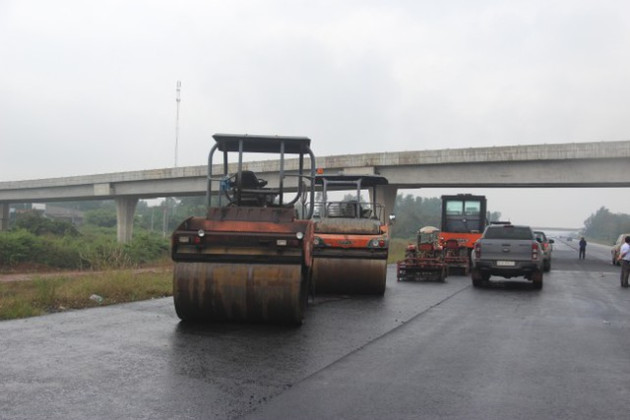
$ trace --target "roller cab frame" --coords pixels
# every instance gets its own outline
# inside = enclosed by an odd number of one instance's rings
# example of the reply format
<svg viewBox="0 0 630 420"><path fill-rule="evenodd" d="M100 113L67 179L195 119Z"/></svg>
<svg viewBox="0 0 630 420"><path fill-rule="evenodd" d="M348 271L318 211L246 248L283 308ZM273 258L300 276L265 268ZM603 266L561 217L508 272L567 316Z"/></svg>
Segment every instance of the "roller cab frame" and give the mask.
<svg viewBox="0 0 630 420"><path fill-rule="evenodd" d="M313 282L315 294L373 294L382 295L385 291L386 269L389 246L388 226L384 214L384 206L378 203L376 187L388 184L387 178L377 175L331 175L319 174L314 178L320 200L316 205L314 218L313 265ZM352 194L352 200L337 201L330 195L335 191L342 191ZM362 201L362 192L369 194L369 201Z"/></svg>
<svg viewBox="0 0 630 420"><path fill-rule="evenodd" d="M182 222L171 235L171 256L174 262L174 301L177 314L183 321L218 320L302 324L311 279L313 228L311 219L313 212L315 158L310 148L310 139L305 137L216 134L208 159L207 196L208 209L206 217L191 217ZM248 168L243 158L251 154L275 154L279 159L279 170L273 181L264 180ZM221 170L214 174L214 160L220 154L222 158ZM236 163L230 161L234 155L237 159ZM287 162L289 156L298 158ZM253 163L250 167L260 167Z"/></svg>

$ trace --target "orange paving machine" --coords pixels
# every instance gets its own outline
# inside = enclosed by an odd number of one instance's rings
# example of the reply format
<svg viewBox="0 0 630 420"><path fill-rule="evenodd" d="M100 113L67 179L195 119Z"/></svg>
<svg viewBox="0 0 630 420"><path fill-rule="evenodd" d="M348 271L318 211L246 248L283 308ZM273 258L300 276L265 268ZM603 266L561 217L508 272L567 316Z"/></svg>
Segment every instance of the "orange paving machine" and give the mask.
<svg viewBox="0 0 630 420"><path fill-rule="evenodd" d="M397 262L397 281L422 280L437 281L444 282L447 276L447 267L444 258L444 250L440 242L440 232L438 228L433 226L425 226L418 231L416 244L411 244L406 247L404 259Z"/></svg>

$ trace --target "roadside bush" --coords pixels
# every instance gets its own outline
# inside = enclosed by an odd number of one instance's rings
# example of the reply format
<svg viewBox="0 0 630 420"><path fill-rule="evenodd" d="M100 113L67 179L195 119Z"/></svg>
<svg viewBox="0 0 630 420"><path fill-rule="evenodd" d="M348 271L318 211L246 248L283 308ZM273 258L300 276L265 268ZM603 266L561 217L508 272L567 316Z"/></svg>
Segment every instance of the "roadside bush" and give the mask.
<svg viewBox="0 0 630 420"><path fill-rule="evenodd" d="M115 227L117 224L117 217L115 208L100 208L98 209L89 210L85 212L85 219L86 223L97 226L106 227Z"/></svg>
<svg viewBox="0 0 630 420"><path fill-rule="evenodd" d="M143 232L134 234L132 241L124 246L126 252L128 253L130 260L137 264L144 264L148 262L158 260L168 256L169 250L169 244L168 240L163 238L157 234L151 234L147 232Z"/></svg>
<svg viewBox="0 0 630 420"><path fill-rule="evenodd" d="M85 233L78 236L71 236L37 235L23 229L18 229L6 232L0 232L0 270L10 270L19 267L31 269L35 268L95 270L103 270L115 268L127 268L163 260L168 254L169 247L168 240L163 238L159 235L146 232L138 232L129 244L118 244L115 229L97 228L86 229Z"/></svg>
<svg viewBox="0 0 630 420"><path fill-rule="evenodd" d="M0 232L0 267L12 267L16 265L32 262L34 256L40 254L41 248L41 240L35 235L23 229L19 229L14 231Z"/></svg>
<svg viewBox="0 0 630 420"><path fill-rule="evenodd" d="M28 211L18 215L15 224L16 228L26 230L36 235L44 235L48 234L70 236L78 236L79 232L72 223L65 221L57 221L45 218L38 211Z"/></svg>
<svg viewBox="0 0 630 420"><path fill-rule="evenodd" d="M97 241L84 242L80 252L81 260L86 264L87 268L98 270L102 270L110 268L118 268L129 267L133 265L128 255L124 252L124 248L114 240L110 240L105 238L102 238Z"/></svg>
<svg viewBox="0 0 630 420"><path fill-rule="evenodd" d="M388 263L394 263L398 261L404 259L405 251L408 245L415 242L415 238L409 239L395 238L390 239L388 259Z"/></svg>
<svg viewBox="0 0 630 420"><path fill-rule="evenodd" d="M36 258L39 264L49 267L64 269L81 269L84 265L80 253L80 247L78 244L78 239L70 238L43 237L41 240L41 246L40 251Z"/></svg>
<svg viewBox="0 0 630 420"><path fill-rule="evenodd" d="M104 229L90 229L88 234L85 235L80 253L82 261L90 268L99 270L110 268L125 268L132 267L160 260L167 256L169 248L168 240L161 237L161 235L141 231L134 233L132 241L126 244L121 244L117 242L115 231L111 231Z"/></svg>
<svg viewBox="0 0 630 420"><path fill-rule="evenodd" d="M80 268L80 257L77 246L68 246L63 239L51 236L39 236L22 229L12 231L0 233L0 269L9 269L19 266L27 266L31 268L35 267L44 266L55 268Z"/></svg>

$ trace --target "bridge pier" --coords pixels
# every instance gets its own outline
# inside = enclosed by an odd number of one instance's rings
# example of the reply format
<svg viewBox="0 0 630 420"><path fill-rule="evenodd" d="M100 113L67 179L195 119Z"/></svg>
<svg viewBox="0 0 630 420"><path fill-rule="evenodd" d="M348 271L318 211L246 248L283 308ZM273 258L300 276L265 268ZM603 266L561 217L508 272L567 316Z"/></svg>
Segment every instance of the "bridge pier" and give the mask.
<svg viewBox="0 0 630 420"><path fill-rule="evenodd" d="M4 231L8 230L9 224L9 209L10 207L8 203L0 203L0 231Z"/></svg>
<svg viewBox="0 0 630 420"><path fill-rule="evenodd" d="M393 214L397 193L397 187L393 185L380 185L376 187L376 201L382 203L384 206L384 220L387 222L390 215Z"/></svg>
<svg viewBox="0 0 630 420"><path fill-rule="evenodd" d="M134 216L137 204L139 200L137 197L130 197L126 196L124 197L119 197L115 199L116 203L117 217L117 239L119 243L126 243L131 241L132 237Z"/></svg>

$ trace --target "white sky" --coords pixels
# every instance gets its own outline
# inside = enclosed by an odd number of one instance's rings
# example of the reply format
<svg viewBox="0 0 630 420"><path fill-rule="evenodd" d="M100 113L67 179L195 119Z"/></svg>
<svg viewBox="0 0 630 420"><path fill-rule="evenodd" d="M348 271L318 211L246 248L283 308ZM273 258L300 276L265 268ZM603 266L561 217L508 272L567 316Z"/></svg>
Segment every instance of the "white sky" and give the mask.
<svg viewBox="0 0 630 420"><path fill-rule="evenodd" d="M421 0L351 1L283 0L216 1L112 0L96 2L81 0L0 0L0 181L32 179L172 167L175 160L176 80L182 80L178 166L204 165L215 132L310 136L315 155L551 143L630 140L630 3L626 0L425 1ZM540 225L577 226L603 205L616 213L630 213L628 190L603 189L595 190L490 190L489 206L514 222ZM436 196L449 192L426 190L421 195Z"/></svg>

